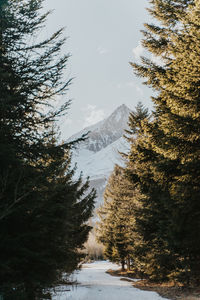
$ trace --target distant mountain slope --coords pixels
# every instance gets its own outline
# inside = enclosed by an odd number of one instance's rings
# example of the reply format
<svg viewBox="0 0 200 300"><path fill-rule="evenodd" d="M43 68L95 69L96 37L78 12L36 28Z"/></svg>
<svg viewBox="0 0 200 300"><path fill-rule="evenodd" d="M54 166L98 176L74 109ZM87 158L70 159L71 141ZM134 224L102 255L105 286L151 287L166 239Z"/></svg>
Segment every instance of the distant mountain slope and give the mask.
<svg viewBox="0 0 200 300"><path fill-rule="evenodd" d="M71 137L70 136L70 140L76 139L82 136L82 134L89 132L88 136L88 140L81 145L81 147L83 147L90 151L97 152L104 148L118 139L123 136L124 132L124 129L127 128L128 117L131 111L127 106L123 104L123 105L119 106L109 117L91 126L84 129Z"/></svg>
<svg viewBox="0 0 200 300"><path fill-rule="evenodd" d="M78 176L82 170L84 177L90 176L90 186L96 188L98 196L97 199L97 207L102 203L103 199L103 194L106 184L107 180L111 173L113 169L115 164L123 165L123 161L121 156L118 152L128 152L129 146L125 139L123 138L124 130L128 128L127 124L129 115L131 111L127 106L123 104L116 109L108 118L93 125L84 129L78 133L72 136L69 140L78 139L83 133L89 132L88 139L80 144L78 149L73 152L72 164L77 164L77 170L76 175Z"/></svg>
<svg viewBox="0 0 200 300"><path fill-rule="evenodd" d="M90 176L91 179L97 179L103 177L108 177L112 171L114 166L116 163L121 164L122 164L122 158L119 152L127 152L128 148L128 144L127 143L122 136L119 139L110 144L106 147L97 152L95 152L85 149L79 151L78 153L74 154L74 156L73 161L77 163L77 173L80 173L80 171L84 171L83 172L84 177Z"/></svg>

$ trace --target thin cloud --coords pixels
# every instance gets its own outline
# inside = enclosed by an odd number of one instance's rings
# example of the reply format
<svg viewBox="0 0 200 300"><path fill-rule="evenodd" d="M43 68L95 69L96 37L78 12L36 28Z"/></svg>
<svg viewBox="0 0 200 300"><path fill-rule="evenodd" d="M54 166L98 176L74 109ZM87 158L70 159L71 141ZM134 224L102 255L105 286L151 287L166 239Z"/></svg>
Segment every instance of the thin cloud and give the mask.
<svg viewBox="0 0 200 300"><path fill-rule="evenodd" d="M144 95L144 93L142 89L138 86L136 86L136 89L138 93L142 96Z"/></svg>
<svg viewBox="0 0 200 300"><path fill-rule="evenodd" d="M141 40L135 48L134 47L132 51L134 55L134 58L138 61L143 54L145 50L141 43Z"/></svg>
<svg viewBox="0 0 200 300"><path fill-rule="evenodd" d="M134 88L136 87L136 84L132 81L127 81L129 82L119 83L117 85L118 90L119 89Z"/></svg>
<svg viewBox="0 0 200 300"><path fill-rule="evenodd" d="M109 50L105 48L100 46L100 47L97 48L97 52L101 55L105 55L105 54L109 53Z"/></svg>
<svg viewBox="0 0 200 300"><path fill-rule="evenodd" d="M144 95L144 93L142 89L143 88L141 88L133 81L127 81L129 82L121 83L117 84L117 88L120 89L125 89L129 88L133 89L142 96Z"/></svg>
<svg viewBox="0 0 200 300"><path fill-rule="evenodd" d="M135 83L132 81L128 81L130 82L126 82L126 86L132 88L136 87L135 86Z"/></svg>
<svg viewBox="0 0 200 300"><path fill-rule="evenodd" d="M69 125L73 123L71 122L73 122L71 118L67 118L63 123L62 125Z"/></svg>
<svg viewBox="0 0 200 300"><path fill-rule="evenodd" d="M99 110L96 106L92 105L88 105L86 108L86 109L83 110L85 114L85 118L84 125L85 127L88 126L92 125L104 119L105 118L105 114L104 110L100 109Z"/></svg>

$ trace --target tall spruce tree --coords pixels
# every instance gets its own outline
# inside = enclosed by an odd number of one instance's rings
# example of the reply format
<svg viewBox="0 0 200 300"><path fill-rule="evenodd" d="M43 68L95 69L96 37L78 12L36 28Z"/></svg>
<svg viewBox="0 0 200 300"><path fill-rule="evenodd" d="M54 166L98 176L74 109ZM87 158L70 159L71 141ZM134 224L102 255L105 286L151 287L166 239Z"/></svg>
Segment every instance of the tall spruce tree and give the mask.
<svg viewBox="0 0 200 300"><path fill-rule="evenodd" d="M27 299L31 300L42 299L49 289L60 283L63 278L63 273L68 274L77 268L80 258L79 250L87 237L90 227L85 223L91 215L94 202L94 191L87 193L89 182L83 183L81 177L75 181L73 177L75 170L71 169L71 157L70 150L74 143L59 143L58 137L55 133L55 123L58 117L66 114L70 102L66 102L56 109L54 103L56 97L65 93L69 86L71 80L63 80L63 75L69 55L61 56L60 51L65 40L62 36L62 30L58 31L46 40L34 43L48 15L39 15L43 0L6 0L0 2L0 145L0 240L0 293L7 299Z"/></svg>
<svg viewBox="0 0 200 300"><path fill-rule="evenodd" d="M147 84L151 85L157 92L157 96L153 97L155 107L154 120L143 125L144 136L139 139L137 145L132 146L132 180L137 183L144 197L137 217L137 223L146 243L149 256L149 266L147 273L154 278L171 278L187 282L192 281L198 281L200 269L199 264L199 252L200 238L199 233L200 225L198 216L200 211L199 196L199 86L199 74L200 68L198 57L200 47L199 40L200 35L199 26L200 7L199 1L151 1L152 5L151 12L161 23L165 30L160 27L151 25L147 26L148 30L145 34L143 45L155 55L161 56L163 60L163 65L157 65L149 60L143 58L143 65L132 64L137 74L142 77L147 78ZM168 33L163 37L163 32ZM178 11L173 9L179 7Z"/></svg>
<svg viewBox="0 0 200 300"><path fill-rule="evenodd" d="M104 196L104 204L99 210L99 214L100 220L97 227L97 239L104 245L105 249L104 253L107 258L115 262L121 263L123 271L126 263L128 270L133 269L136 271L140 270L138 263L139 262L137 258L138 246L141 242L140 237L135 229L135 212L138 204L136 200L137 191L128 179L126 174L127 170L116 165L109 179Z"/></svg>
<svg viewBox="0 0 200 300"><path fill-rule="evenodd" d="M129 225L130 221L127 208L130 207L130 203L128 203L128 199L127 186L125 186L123 178L123 170L120 166L116 165L113 172L110 177L107 185L104 196L104 205L99 209L99 213L100 221L98 224L97 232L98 240L105 245L105 250L104 252L106 257L112 261L121 263L123 271L126 262L129 257L129 251L131 246L129 233Z"/></svg>
<svg viewBox="0 0 200 300"><path fill-rule="evenodd" d="M137 154L139 153L137 147L140 140L146 137L144 130L144 124L148 123L151 117L149 112L147 108L139 101L135 108L135 110L130 113L128 125L129 125L129 129L125 131L125 136L126 140L130 143L130 151L126 154L121 154L126 157L126 162L124 170L124 174L126 186L130 193L132 190L132 195L129 199L129 206L131 210L130 214L133 221L131 227L132 245L132 249L130 255L132 262L132 267L134 271L142 276L146 273L146 262L144 259L147 255L147 245L144 240L144 238L139 225L136 221L138 221L138 217L144 197L139 186L138 177L136 173L141 167L143 176L146 170L145 166L140 164L139 157L135 156L135 149Z"/></svg>

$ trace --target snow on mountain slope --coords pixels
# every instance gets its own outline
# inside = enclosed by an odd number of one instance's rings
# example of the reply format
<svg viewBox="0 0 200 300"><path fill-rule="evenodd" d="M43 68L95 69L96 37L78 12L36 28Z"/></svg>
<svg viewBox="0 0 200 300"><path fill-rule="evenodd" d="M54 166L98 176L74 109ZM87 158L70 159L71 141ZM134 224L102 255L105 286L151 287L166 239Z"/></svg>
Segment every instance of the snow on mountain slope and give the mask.
<svg viewBox="0 0 200 300"><path fill-rule="evenodd" d="M124 132L124 129L128 128L127 127L128 117L131 111L127 106L123 104L123 105L119 106L108 118L97 123L96 124L86 128L69 138L70 141L79 138L84 134L88 132L88 139L82 144L81 145L81 149L84 148L89 150L93 152L97 152L104 148L118 139L123 136Z"/></svg>
<svg viewBox="0 0 200 300"><path fill-rule="evenodd" d="M119 139L112 143L108 145L108 146L97 152L95 152L85 149L80 150L80 152L74 156L74 161L78 162L77 163L77 174L79 174L82 170L83 172L84 177L85 177L89 176L92 180L94 179L98 179L103 177L107 178L109 176L113 169L115 164L123 165L123 161L121 156L119 152L127 152L128 150L128 144L123 137L120 137Z"/></svg>
<svg viewBox="0 0 200 300"><path fill-rule="evenodd" d="M127 122L130 113L130 109L123 104L116 109L109 117L104 120L97 123L96 124L86 128L78 133L72 136L69 141L79 138L84 134L89 131L88 138L87 140L79 144L79 148L73 152L72 165L77 164L76 176L79 176L80 172L83 171L83 178L90 177L90 184L91 188L95 188L97 191L97 207L102 203L103 199L103 193L108 179L113 169L115 164L123 165L123 161L121 156L118 152L128 152L129 146L125 139L123 137L124 133L124 129L128 128Z"/></svg>

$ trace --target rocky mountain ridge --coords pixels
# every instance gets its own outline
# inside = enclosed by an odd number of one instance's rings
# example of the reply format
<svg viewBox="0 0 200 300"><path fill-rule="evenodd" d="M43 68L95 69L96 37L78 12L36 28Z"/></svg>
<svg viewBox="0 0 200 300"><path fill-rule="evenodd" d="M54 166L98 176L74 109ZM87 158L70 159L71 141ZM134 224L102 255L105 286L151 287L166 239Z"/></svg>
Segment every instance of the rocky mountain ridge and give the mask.
<svg viewBox="0 0 200 300"><path fill-rule="evenodd" d="M82 136L83 134L88 133L88 139L82 145L81 143L81 148L83 148L96 153L114 142L123 136L124 132L124 129L128 128L127 127L128 117L131 111L125 104L123 104L117 108L109 117L91 126L87 127L81 131L74 135L70 137L70 141L78 138Z"/></svg>
<svg viewBox="0 0 200 300"><path fill-rule="evenodd" d="M72 161L72 165L77 164L77 169L76 173L77 177L82 171L84 178L90 176L90 184L91 188L95 188L97 191L97 196L96 205L97 207L102 203L103 199L103 193L108 179L113 169L115 164L123 165L123 161L121 156L118 152L128 152L129 146L125 139L123 138L124 130L128 128L127 122L131 111L127 106L123 104L116 109L108 118L93 125L84 129L71 137L69 141L79 138L84 134L88 132L88 137L86 141L80 143L78 149L73 152Z"/></svg>

